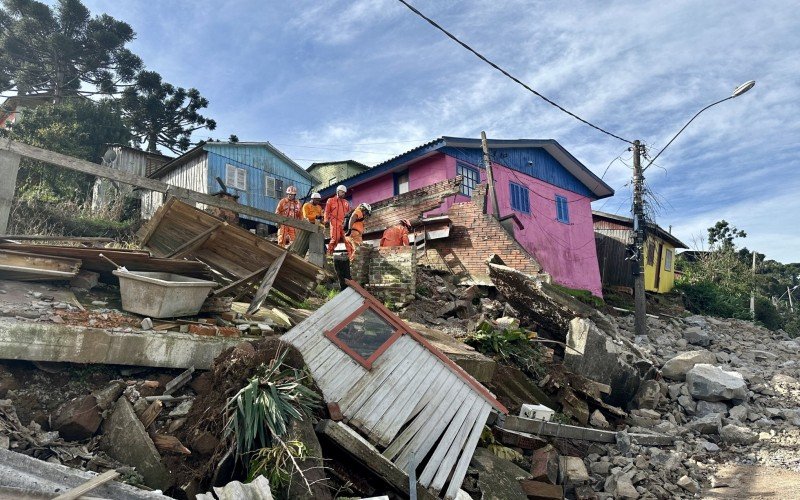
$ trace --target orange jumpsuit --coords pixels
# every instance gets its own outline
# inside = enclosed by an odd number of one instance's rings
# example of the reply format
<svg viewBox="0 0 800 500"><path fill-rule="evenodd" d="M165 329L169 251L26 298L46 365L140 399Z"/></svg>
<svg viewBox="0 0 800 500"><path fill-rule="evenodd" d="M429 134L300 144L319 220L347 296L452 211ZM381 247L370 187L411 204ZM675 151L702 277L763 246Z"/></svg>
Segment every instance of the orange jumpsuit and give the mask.
<svg viewBox="0 0 800 500"><path fill-rule="evenodd" d="M383 234L380 243L380 247L405 246L409 246L409 233L407 228L401 224L399 224L386 229Z"/></svg>
<svg viewBox="0 0 800 500"><path fill-rule="evenodd" d="M317 217L321 217L323 214L323 209L322 205L316 205L312 202L308 202L303 205L302 210L302 214L303 218L313 223L317 223Z"/></svg>
<svg viewBox="0 0 800 500"><path fill-rule="evenodd" d="M350 231L350 237L351 243L354 247L361 244L363 242L364 224L365 215L363 210L360 206L353 211L351 218Z"/></svg>
<svg viewBox="0 0 800 500"><path fill-rule="evenodd" d="M300 219L301 217L301 208L299 200L291 200L287 197L280 200L276 209L276 213L283 216ZM280 225L278 231L278 244L283 247L288 247L294 240L296 235L295 228L287 225Z"/></svg>
<svg viewBox="0 0 800 500"><path fill-rule="evenodd" d="M328 254L332 255L337 244L343 241L349 256L353 256L354 250L352 245L345 236L343 226L344 220L350 209L349 203L345 199L335 196L327 200L324 213L324 221L330 224L330 241L328 247Z"/></svg>

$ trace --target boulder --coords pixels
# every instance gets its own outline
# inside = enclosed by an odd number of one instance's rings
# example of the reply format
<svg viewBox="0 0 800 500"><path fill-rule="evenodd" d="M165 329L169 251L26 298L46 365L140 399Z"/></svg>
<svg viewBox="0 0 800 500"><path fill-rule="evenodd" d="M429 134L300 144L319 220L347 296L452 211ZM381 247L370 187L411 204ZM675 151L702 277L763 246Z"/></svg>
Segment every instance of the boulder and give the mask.
<svg viewBox="0 0 800 500"><path fill-rule="evenodd" d="M697 402L696 409L696 416L698 418L713 414L721 414L724 416L726 415L728 410L727 405L723 402L711 402L702 400Z"/></svg>
<svg viewBox="0 0 800 500"><path fill-rule="evenodd" d="M681 381L685 380L687 372L691 370L696 364L712 364L716 362L716 356L711 352L704 350L695 350L681 353L667 361L662 368L662 375L666 378Z"/></svg>
<svg viewBox="0 0 800 500"><path fill-rule="evenodd" d="M685 340L690 344L695 345L706 347L710 345L711 341L711 338L708 332L699 327L691 327L685 330L683 335Z"/></svg>
<svg viewBox="0 0 800 500"><path fill-rule="evenodd" d="M756 443L759 439L758 435L746 427L738 426L733 424L729 424L722 427L720 431L720 435L726 442L734 444L747 445Z"/></svg>
<svg viewBox="0 0 800 500"><path fill-rule="evenodd" d="M525 479L531 476L527 472L509 461L496 456L486 448L477 448L474 452L470 466L478 472L477 484L482 493L483 500L527 500L527 496L519 482L519 479Z"/></svg>
<svg viewBox="0 0 800 500"><path fill-rule="evenodd" d="M98 429L102 421L102 416L95 397L91 395L86 395L71 400L65 403L57 410L55 419L51 422L51 428L58 431L63 438L69 441L79 441L92 437Z"/></svg>
<svg viewBox="0 0 800 500"><path fill-rule="evenodd" d="M696 418L688 423L686 427L693 431L698 432L701 434L718 434L722 425L722 415L719 413L715 413Z"/></svg>
<svg viewBox="0 0 800 500"><path fill-rule="evenodd" d="M161 460L160 455L153 442L127 399L123 397L118 399L112 415L105 421L103 428L104 432L99 446L111 457L127 465L133 466L143 476L145 485L155 489L166 490L172 483L172 478Z"/></svg>
<svg viewBox="0 0 800 500"><path fill-rule="evenodd" d="M729 418L742 422L747 421L748 409L745 405L738 405L731 408L729 412Z"/></svg>
<svg viewBox="0 0 800 500"><path fill-rule="evenodd" d="M590 417L589 423L594 427L601 429L607 429L611 426L604 416L599 410L595 410Z"/></svg>
<svg viewBox="0 0 800 500"><path fill-rule="evenodd" d="M651 379L643 381L640 386L634 399L634 404L637 408L644 409L655 409L659 402L661 397L661 388L659 382Z"/></svg>
<svg viewBox="0 0 800 500"><path fill-rule="evenodd" d="M630 474L622 474L618 475L609 475L604 484L604 492L610 494L616 499L628 499L633 500L638 499L640 495L633 485Z"/></svg>
<svg viewBox="0 0 800 500"><path fill-rule="evenodd" d="M679 486L690 493L694 494L699 492L700 488L699 484L688 476L685 475L678 479L677 484Z"/></svg>
<svg viewBox="0 0 800 500"><path fill-rule="evenodd" d="M710 364L697 364L685 375L689 392L696 399L714 402L718 401L733 400L742 401L747 398L747 385L742 375L738 372L726 371Z"/></svg>

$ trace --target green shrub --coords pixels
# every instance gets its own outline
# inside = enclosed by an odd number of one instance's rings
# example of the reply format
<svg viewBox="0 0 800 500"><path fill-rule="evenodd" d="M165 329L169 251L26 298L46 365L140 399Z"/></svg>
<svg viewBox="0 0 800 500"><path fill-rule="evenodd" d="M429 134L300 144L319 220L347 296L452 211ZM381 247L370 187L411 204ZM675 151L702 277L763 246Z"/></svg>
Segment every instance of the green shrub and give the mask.
<svg viewBox="0 0 800 500"><path fill-rule="evenodd" d="M606 303L600 298L592 294L590 291L582 289L574 289L553 283L553 287L565 294L569 295L581 302L596 308L602 308Z"/></svg>
<svg viewBox="0 0 800 500"><path fill-rule="evenodd" d="M676 289L683 293L685 307L693 313L727 318L750 319L748 303L749 298L734 294L709 281L699 281L691 282L684 280L679 280L676 285Z"/></svg>
<svg viewBox="0 0 800 500"><path fill-rule="evenodd" d="M767 299L763 297L757 297L755 304L755 320L771 330L777 330L783 328L786 322L772 303Z"/></svg>

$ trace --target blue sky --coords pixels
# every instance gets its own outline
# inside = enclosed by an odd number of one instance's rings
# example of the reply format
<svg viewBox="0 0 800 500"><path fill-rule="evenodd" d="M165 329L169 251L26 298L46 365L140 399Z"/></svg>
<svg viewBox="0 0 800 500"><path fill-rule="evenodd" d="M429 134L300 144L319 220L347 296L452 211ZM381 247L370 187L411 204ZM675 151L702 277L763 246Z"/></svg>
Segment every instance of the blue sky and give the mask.
<svg viewBox="0 0 800 500"><path fill-rule="evenodd" d="M703 247L706 228L723 218L749 233L743 244L782 262L800 262L800 56L800 19L792 2L660 1L563 2L415 0L411 3L528 84L575 113L625 138L643 140L655 153L701 108L728 95L741 82L757 80L754 90L702 113L646 174L657 222L693 247ZM394 0L309 1L205 0L84 0L93 13L108 13L131 24L139 36L131 48L172 84L198 88L211 103L206 113L219 123L216 131L195 136L224 139L234 132L241 140L270 141L300 164L351 158L372 165L441 135L476 137L484 129L490 138L555 138L599 176L615 158L604 178L618 194L594 204L595 209L625 214L630 209L630 156L625 143L599 133L551 107L469 54Z"/></svg>

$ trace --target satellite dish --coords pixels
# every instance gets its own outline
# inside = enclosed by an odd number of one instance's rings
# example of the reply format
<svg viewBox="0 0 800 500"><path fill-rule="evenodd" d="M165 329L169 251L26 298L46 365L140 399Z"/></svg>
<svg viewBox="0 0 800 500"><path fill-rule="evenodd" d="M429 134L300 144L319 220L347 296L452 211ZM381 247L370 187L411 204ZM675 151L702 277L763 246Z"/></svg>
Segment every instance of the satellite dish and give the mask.
<svg viewBox="0 0 800 500"><path fill-rule="evenodd" d="M103 162L106 164L111 164L117 157L117 153L111 148L109 148L105 153L103 156Z"/></svg>

